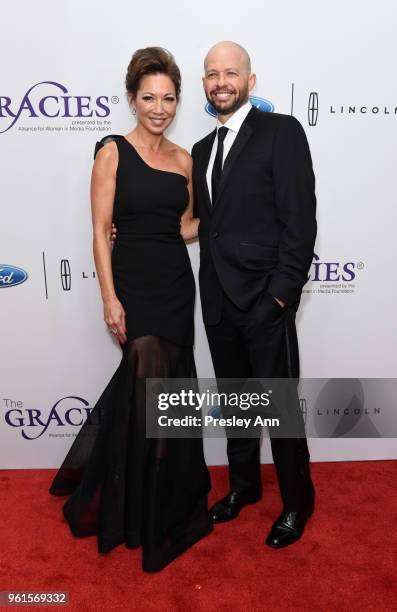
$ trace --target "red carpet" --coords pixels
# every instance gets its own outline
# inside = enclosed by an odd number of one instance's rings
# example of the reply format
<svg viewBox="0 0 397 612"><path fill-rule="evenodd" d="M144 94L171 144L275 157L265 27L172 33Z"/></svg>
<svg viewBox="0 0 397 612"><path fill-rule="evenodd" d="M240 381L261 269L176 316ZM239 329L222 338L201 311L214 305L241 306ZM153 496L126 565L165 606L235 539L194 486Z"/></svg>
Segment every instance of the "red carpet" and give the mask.
<svg viewBox="0 0 397 612"><path fill-rule="evenodd" d="M74 539L61 514L62 498L53 498L47 492L54 471L9 470L0 472L1 510L0 549L0 590L68 590L71 604L65 609L82 612L90 610L177 611L290 611L337 612L342 611L382 611L397 610L396 562L397 538L397 461L374 462L326 463L313 464L313 478L317 493L317 508L301 541L286 549L275 551L263 545L263 540L279 510L279 500L273 466L263 467L265 492L262 501L243 510L239 518L231 523L217 526L215 532L158 574L145 574L141 571L139 551L131 551L122 546L105 555L97 555L96 538ZM227 491L227 468L211 468L213 479L212 502Z"/></svg>

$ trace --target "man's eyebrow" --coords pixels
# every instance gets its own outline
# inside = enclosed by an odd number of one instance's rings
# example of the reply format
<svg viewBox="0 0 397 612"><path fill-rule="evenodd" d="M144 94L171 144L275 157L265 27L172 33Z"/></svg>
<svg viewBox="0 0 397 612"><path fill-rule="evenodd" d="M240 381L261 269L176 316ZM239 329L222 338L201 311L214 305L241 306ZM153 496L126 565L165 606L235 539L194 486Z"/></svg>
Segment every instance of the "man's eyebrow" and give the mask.
<svg viewBox="0 0 397 612"><path fill-rule="evenodd" d="M229 67L224 70L225 71L234 71L238 72L239 69L236 67ZM207 67L206 72L218 72L220 71L214 68L208 68Z"/></svg>

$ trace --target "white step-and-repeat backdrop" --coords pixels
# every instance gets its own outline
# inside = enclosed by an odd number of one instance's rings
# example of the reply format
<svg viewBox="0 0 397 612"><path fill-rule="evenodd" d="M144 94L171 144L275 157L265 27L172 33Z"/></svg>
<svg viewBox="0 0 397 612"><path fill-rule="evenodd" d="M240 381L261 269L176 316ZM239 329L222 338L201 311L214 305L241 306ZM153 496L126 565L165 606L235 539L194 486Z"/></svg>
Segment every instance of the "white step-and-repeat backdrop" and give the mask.
<svg viewBox="0 0 397 612"><path fill-rule="evenodd" d="M1 23L0 136L1 167L0 320L1 353L0 408L0 468L58 467L78 429L120 362L120 349L106 330L92 252L89 182L95 142L108 133L125 134L135 125L124 92L124 73L134 49L157 44L172 50L183 74L183 88L178 117L168 137L190 150L193 143L214 128L215 119L206 113L201 81L203 59L208 48L219 40L234 40L248 48L257 77L256 102L269 112L293 113L304 125L311 148L317 182L319 232L310 280L306 286L298 321L303 377L395 377L397 340L395 309L397 293L394 265L396 258L396 141L397 103L395 38L397 9L391 1L318 2L314 0L242 3L231 0L224 5L204 0L200 3L173 1L152 4L97 0L55 2L23 2L3 6ZM312 460L397 458L395 439L354 439L347 434L341 439L311 439ZM211 377L213 373L198 300L196 311L196 359L199 376ZM206 453L209 464L226 463L224 440L206 440ZM198 244L188 248L197 279ZM263 445L263 461L271 461L267 439Z"/></svg>

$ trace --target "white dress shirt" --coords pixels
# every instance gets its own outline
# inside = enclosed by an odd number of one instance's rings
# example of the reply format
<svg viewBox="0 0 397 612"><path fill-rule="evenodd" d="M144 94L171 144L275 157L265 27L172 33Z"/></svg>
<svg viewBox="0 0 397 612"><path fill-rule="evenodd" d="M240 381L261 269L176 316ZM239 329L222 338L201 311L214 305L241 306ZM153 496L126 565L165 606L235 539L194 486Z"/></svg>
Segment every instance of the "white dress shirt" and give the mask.
<svg viewBox="0 0 397 612"><path fill-rule="evenodd" d="M242 105L223 125L218 118L216 128L218 134L218 129L221 127L227 127L228 131L224 140L224 146L222 168L224 162L244 121L252 107L251 103L249 101ZM210 197L212 200L212 171L215 159L218 143L217 135L214 140L212 149L207 170L206 177Z"/></svg>

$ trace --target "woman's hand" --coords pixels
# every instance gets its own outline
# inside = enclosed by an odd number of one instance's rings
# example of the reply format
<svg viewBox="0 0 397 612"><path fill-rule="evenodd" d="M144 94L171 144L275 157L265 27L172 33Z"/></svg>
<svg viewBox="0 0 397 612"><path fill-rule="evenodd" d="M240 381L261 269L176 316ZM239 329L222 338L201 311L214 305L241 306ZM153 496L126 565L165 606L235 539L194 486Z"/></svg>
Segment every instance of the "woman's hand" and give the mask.
<svg viewBox="0 0 397 612"><path fill-rule="evenodd" d="M120 344L123 344L127 341L126 330L125 312L119 300L115 297L104 301L104 319L111 332L114 333Z"/></svg>
<svg viewBox="0 0 397 612"><path fill-rule="evenodd" d="M198 233L199 218L193 218L188 214L186 215L182 215L181 220L180 230L183 240L187 241L198 237Z"/></svg>

